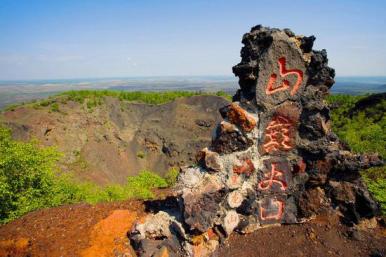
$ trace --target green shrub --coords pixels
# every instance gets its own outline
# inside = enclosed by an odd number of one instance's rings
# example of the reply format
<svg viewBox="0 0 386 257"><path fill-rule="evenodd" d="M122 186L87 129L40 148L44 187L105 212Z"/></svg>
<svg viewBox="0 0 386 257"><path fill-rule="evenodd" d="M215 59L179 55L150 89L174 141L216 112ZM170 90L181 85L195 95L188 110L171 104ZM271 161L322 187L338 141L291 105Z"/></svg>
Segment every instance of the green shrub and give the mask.
<svg viewBox="0 0 386 257"><path fill-rule="evenodd" d="M0 223L4 223L14 219L28 212L41 208L81 202L85 202L93 204L104 201L114 201L134 198L139 199L147 199L155 197L151 190L154 188L162 188L168 186L167 180L149 171L141 171L138 176L129 177L125 185L111 185L104 187L100 187L93 183L76 181L72 175L68 174L58 174L58 169L56 164L62 155L55 148L49 147L42 148L38 146L36 142L22 142L14 141L9 130L0 126Z"/></svg>
<svg viewBox="0 0 386 257"><path fill-rule="evenodd" d="M92 109L102 104L102 98L95 97L87 99L87 104L86 104L88 109Z"/></svg>
<svg viewBox="0 0 386 257"><path fill-rule="evenodd" d="M382 166L384 167L378 167L372 168L362 173L362 177L363 177L366 183L369 190L375 198L379 202L381 206L381 210L383 215L386 215L386 166Z"/></svg>
<svg viewBox="0 0 386 257"><path fill-rule="evenodd" d="M367 96L331 95L328 99L328 103L337 105L339 107L332 110L331 115L333 131L338 135L340 139L347 143L354 152L361 153L378 152L384 159L386 156L386 119L384 115L380 118L379 109L383 106L377 106L386 104L386 100L377 105L358 112L350 117L350 112L355 105L356 102ZM368 115L372 113L375 115Z"/></svg>
<svg viewBox="0 0 386 257"><path fill-rule="evenodd" d="M151 189L156 188L164 188L168 186L166 180L158 175L152 172L145 170L140 172L137 176L129 177L125 186L126 193L129 198L146 199L154 198L155 196L151 190Z"/></svg>
<svg viewBox="0 0 386 257"><path fill-rule="evenodd" d="M167 181L166 183L165 179L154 173L150 171L145 170L140 172L137 176L128 177L126 187L131 188L141 187L149 189L150 188L164 188L168 186Z"/></svg>
<svg viewBox="0 0 386 257"><path fill-rule="evenodd" d="M55 149L50 147L44 148L39 148L35 142L24 143L15 141L11 139L10 131L0 126L0 221L6 221L17 217L25 213L35 209L45 207L51 205L50 201L50 197L53 193L55 177L54 173L56 169L55 163L59 159L60 155Z"/></svg>
<svg viewBox="0 0 386 257"><path fill-rule="evenodd" d="M23 104L11 104L7 106L3 109L6 111L15 111L17 107L18 107Z"/></svg>
<svg viewBox="0 0 386 257"><path fill-rule="evenodd" d="M173 186L176 183L178 175L179 175L179 169L177 167L173 167L168 170L168 171L165 175L165 179L169 186Z"/></svg>
<svg viewBox="0 0 386 257"><path fill-rule="evenodd" d="M50 96L49 98L37 101L38 100L32 100L29 104L32 108L37 109L50 106L58 102L65 104L69 101L74 101L83 104L85 103L88 110L90 111L94 108L101 105L105 97L114 97L119 99L122 101L143 103L152 104L162 104L170 102L178 98L202 95L214 95L219 96L231 101L232 97L223 91L214 92L192 91L149 91L145 92L141 91L133 91L101 90L72 90L57 94L56 96ZM24 105L24 103L21 104L11 105L5 108L6 111L13 110L20 106ZM123 105L120 110L124 110ZM52 108L56 109L58 108L54 107Z"/></svg>
<svg viewBox="0 0 386 257"><path fill-rule="evenodd" d="M52 104L51 105L50 110L53 112L59 112L59 107L58 103L54 103Z"/></svg>
<svg viewBox="0 0 386 257"><path fill-rule="evenodd" d="M224 98L228 100L228 101L232 101L232 96L229 94L223 91L220 91L216 92L216 95Z"/></svg>
<svg viewBox="0 0 386 257"><path fill-rule="evenodd" d="M386 119L384 113L386 99L377 104L358 111L354 113L352 111L355 104L366 96L332 95L327 99L329 103L338 106L331 111L332 127L333 131L338 135L341 140L347 143L354 152L361 153L379 153L384 160L386 157ZM361 173L367 185L369 190L375 198L380 204L384 215L386 215L386 166L385 166L370 169Z"/></svg>
<svg viewBox="0 0 386 257"><path fill-rule="evenodd" d="M52 99L48 98L48 99L41 100L41 101L37 103L39 105L43 107L47 107L48 106L52 103Z"/></svg>
<svg viewBox="0 0 386 257"><path fill-rule="evenodd" d="M101 104L103 98L109 96L118 98L122 101L137 102L151 104L161 104L169 102L181 97L186 97L200 95L215 95L223 97L229 100L231 97L226 93L221 91L213 93L209 92L193 91L173 91L151 92L135 91L131 92L127 91L101 90L82 90L76 91L74 90L72 91L63 92L57 96L64 96L68 100L77 101L75 102L83 103L88 100L87 105L90 109L91 108Z"/></svg>

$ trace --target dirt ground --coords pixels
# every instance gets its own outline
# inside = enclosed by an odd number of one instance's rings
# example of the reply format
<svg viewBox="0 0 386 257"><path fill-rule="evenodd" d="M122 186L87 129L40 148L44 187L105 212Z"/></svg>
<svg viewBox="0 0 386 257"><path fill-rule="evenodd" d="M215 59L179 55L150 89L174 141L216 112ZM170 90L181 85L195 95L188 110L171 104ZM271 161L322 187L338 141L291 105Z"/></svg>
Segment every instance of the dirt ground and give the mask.
<svg viewBox="0 0 386 257"><path fill-rule="evenodd" d="M140 202L130 201L127 202L98 204L94 206L86 204L73 205L35 211L26 215L19 219L0 227L0 256L25 257L29 256L56 257L65 257L80 256L84 257L125 256L129 256L131 250L127 236L127 232L131 227L138 216L143 216L144 207Z"/></svg>
<svg viewBox="0 0 386 257"><path fill-rule="evenodd" d="M144 216L144 205L137 201L126 201L117 203L106 203L93 206L85 204L72 205L36 211L28 214L19 219L0 227L0 256L25 257L41 256L46 257L76 257L135 256L129 244L127 233L137 219ZM341 224L336 216L320 217L299 225L287 225L261 229L251 234L245 235L234 234L212 257L229 257L238 256L249 257L310 256L314 257L321 256L369 256L373 257L386 256L386 229L379 225L374 229L374 222L363 223L361 228L353 229Z"/></svg>
<svg viewBox="0 0 386 257"><path fill-rule="evenodd" d="M231 257L235 256L250 257L282 257L325 257L327 256L364 257L386 256L386 228L379 226L376 228L364 228L373 226L370 224L363 224L362 229L353 229L341 224L337 217L330 216L328 217L319 217L306 223L298 225L287 225L261 229L253 233L246 235L233 234L230 239L213 257Z"/></svg>

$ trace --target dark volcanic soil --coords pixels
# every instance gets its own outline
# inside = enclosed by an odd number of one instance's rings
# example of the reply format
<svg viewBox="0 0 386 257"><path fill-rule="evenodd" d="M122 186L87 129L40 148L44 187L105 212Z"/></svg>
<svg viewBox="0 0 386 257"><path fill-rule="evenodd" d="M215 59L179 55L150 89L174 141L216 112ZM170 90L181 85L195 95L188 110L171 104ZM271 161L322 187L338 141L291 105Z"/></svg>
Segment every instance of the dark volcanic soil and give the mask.
<svg viewBox="0 0 386 257"><path fill-rule="evenodd" d="M381 227L370 229L367 228L362 230L358 229L349 228L341 224L337 218L331 216L316 219L300 225L286 225L275 227L262 229L247 235L241 235L233 234L229 242L224 245L213 257L231 257L235 256L252 257L266 257L270 256L281 257L309 257L342 256L348 257L361 256L385 256L386 252L386 229Z"/></svg>
<svg viewBox="0 0 386 257"><path fill-rule="evenodd" d="M89 109L86 104L82 104L70 101L66 102L57 101L59 105L59 112L52 111L50 106L35 108L31 105L22 106L4 113L0 118L5 123L12 128L14 138L25 140L36 138L44 145L55 145L64 155L61 167L64 171L75 171L77 177L93 181L99 184L120 183L126 183L127 176L135 175L141 170L147 169L163 175L170 168L193 163L196 152L210 143L212 131L221 118L218 109L229 102L223 98L215 96L193 96L195 97L180 98L172 102L160 105L154 105L124 102L112 97L106 97L101 105Z"/></svg>
<svg viewBox="0 0 386 257"><path fill-rule="evenodd" d="M29 256L65 257L80 256L84 257L123 256L134 256L126 235L136 219L144 216L144 207L142 203L134 201L128 201L119 203L109 203L92 206L84 204L67 206L33 212L15 221L0 227L0 256L24 257ZM300 225L288 225L262 229L247 235L233 235L228 242L215 253L213 257L245 257L308 256L312 257L317 256L386 256L386 229L382 227L368 228L374 226L373 222L362 223L361 229L352 229L341 224L336 216L324 216Z"/></svg>

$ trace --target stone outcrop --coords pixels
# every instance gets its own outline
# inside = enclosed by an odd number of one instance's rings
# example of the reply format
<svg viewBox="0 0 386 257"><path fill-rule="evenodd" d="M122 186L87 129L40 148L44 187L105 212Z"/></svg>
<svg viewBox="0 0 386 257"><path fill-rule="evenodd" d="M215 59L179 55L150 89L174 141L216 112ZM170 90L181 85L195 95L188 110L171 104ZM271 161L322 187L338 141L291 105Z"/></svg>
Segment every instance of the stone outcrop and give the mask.
<svg viewBox="0 0 386 257"><path fill-rule="evenodd" d="M197 156L198 166L182 168L175 191L175 197L179 205L177 212L159 212L150 216L133 228L131 239L140 256L161 256L166 250L169 256L207 256L234 231L248 233L265 226L296 223L324 211L340 211L347 223L357 223L360 219L374 217L378 211L378 206L370 196L359 175L359 169L383 163L377 156L363 156L355 155L346 150L331 130L330 125L329 109L324 99L334 82L334 70L327 65L327 55L325 50L319 51L312 50L315 37L298 36L288 29L281 30L257 26L243 36L240 63L233 67L233 71L239 78L240 87L231 104L219 110L224 120L220 123L215 131L211 146L201 151Z"/></svg>

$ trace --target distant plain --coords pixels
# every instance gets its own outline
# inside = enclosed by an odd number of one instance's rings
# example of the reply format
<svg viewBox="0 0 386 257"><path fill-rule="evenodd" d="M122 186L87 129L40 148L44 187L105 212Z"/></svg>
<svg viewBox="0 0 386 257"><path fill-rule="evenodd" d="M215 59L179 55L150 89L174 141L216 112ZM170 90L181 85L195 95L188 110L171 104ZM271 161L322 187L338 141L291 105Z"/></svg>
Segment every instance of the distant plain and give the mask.
<svg viewBox="0 0 386 257"><path fill-rule="evenodd" d="M223 91L232 95L238 88L237 78L229 76L217 76L171 77L142 77L120 78L86 79L43 80L0 81L0 109L12 104L21 103L43 98L69 90L104 89L132 91L155 91L176 90L199 91L208 91L212 92ZM334 94L344 94L356 95L386 92L386 77L337 77L336 82L330 91Z"/></svg>

